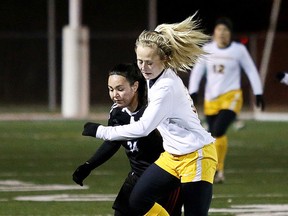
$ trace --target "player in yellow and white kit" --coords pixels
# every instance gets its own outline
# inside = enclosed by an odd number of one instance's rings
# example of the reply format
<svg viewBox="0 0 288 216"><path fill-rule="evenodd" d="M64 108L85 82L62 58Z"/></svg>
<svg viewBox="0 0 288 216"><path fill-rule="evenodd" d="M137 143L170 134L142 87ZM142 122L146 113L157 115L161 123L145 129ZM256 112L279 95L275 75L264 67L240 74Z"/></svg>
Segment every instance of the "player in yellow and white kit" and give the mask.
<svg viewBox="0 0 288 216"><path fill-rule="evenodd" d="M135 48L138 66L147 81L148 89L148 105L140 119L136 122L127 125L111 127L106 127L96 123L86 123L82 135L95 137L107 140L127 140L145 136L157 128L162 136L164 151L157 161L148 167L137 182L130 196L130 206L138 215L163 216L170 215L157 202L158 198L168 189L181 182L182 189L181 194L184 204L184 216L207 216L212 197L213 187L213 179L215 174L217 162L217 155L214 143L215 139L202 127L196 111L187 89L177 73L179 71L185 71L193 65L197 59L204 54L201 45L206 42L209 37L198 30L196 21L189 17L180 23L172 24L162 24L156 27L155 31L143 31L137 39Z"/></svg>
<svg viewBox="0 0 288 216"><path fill-rule="evenodd" d="M224 181L224 161L226 156L228 143L227 139L226 132L230 124L235 120L236 116L241 111L243 100L241 86L241 70L243 68L252 86L253 92L256 97L256 105L263 110L264 108L262 84L256 67L245 46L240 43L231 40L232 26L230 19L226 18L219 18L216 22L213 35L213 40L205 45L204 45L203 49L208 53L205 58L200 59L191 71L189 83L189 93L194 101L196 101L200 82L204 74L206 74L205 96L204 105L204 112L209 128L209 130L216 139L216 148L218 156L218 164L214 182L217 183Z"/></svg>

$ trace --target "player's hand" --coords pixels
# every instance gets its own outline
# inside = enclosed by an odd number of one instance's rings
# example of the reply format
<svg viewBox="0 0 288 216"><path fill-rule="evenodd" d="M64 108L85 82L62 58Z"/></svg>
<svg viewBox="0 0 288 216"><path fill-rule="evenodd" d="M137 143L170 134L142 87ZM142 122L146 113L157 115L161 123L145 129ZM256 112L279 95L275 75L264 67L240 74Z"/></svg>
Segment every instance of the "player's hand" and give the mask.
<svg viewBox="0 0 288 216"><path fill-rule="evenodd" d="M285 73L283 72L279 72L276 74L276 77L279 81L280 83L285 76Z"/></svg>
<svg viewBox="0 0 288 216"><path fill-rule="evenodd" d="M263 111L265 107L264 98L263 100L263 95L255 95L256 99L256 105L259 109L260 107L262 112Z"/></svg>
<svg viewBox="0 0 288 216"><path fill-rule="evenodd" d="M189 96L192 98L194 105L196 105L198 101L198 93L194 92L196 93L193 93Z"/></svg>
<svg viewBox="0 0 288 216"><path fill-rule="evenodd" d="M83 180L90 174L92 169L91 168L89 163L87 162L83 164L78 167L74 172L72 176L73 177L73 181L81 186L83 186Z"/></svg>
<svg viewBox="0 0 288 216"><path fill-rule="evenodd" d="M87 122L84 126L84 128L82 134L83 136L87 136L96 137L96 134L98 127L101 125L97 123Z"/></svg>

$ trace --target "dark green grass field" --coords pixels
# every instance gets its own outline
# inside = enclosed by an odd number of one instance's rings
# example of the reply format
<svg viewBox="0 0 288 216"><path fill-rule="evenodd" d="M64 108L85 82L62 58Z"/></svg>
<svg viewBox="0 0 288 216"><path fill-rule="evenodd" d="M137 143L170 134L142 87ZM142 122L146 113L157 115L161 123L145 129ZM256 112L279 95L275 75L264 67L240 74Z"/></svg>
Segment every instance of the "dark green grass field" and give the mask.
<svg viewBox="0 0 288 216"><path fill-rule="evenodd" d="M112 206L113 200L129 169L129 165L122 149L108 162L94 171L84 182L86 187L81 188L72 181L71 176L76 167L82 163L92 155L102 141L81 136L82 128L85 121L57 120L50 121L0 121L0 215L27 216L49 215L53 216L60 215L82 216L91 215L113 215ZM214 194L209 215L235 215L239 216L274 215L288 215L288 122L276 122L246 121L246 128L236 131L231 127L228 132L229 140L229 146L226 164L226 180L224 184L214 186Z"/></svg>

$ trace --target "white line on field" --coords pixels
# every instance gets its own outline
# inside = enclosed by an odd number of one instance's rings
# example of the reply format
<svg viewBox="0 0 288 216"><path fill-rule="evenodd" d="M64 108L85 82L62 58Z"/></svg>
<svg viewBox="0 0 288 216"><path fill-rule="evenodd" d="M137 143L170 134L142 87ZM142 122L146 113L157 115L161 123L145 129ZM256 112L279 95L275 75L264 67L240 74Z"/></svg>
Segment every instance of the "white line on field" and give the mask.
<svg viewBox="0 0 288 216"><path fill-rule="evenodd" d="M260 205L233 205L229 208L211 208L209 212L212 213L238 213L235 215L240 216L264 216L262 215L269 216L279 216L279 215L283 216L287 216L288 208L288 204L278 205L280 204L273 204L275 205L267 204L263 205L259 204Z"/></svg>
<svg viewBox="0 0 288 216"><path fill-rule="evenodd" d="M19 196L14 198L15 200L20 201L32 201L43 202L56 201L67 202L78 201L76 202L82 201L86 201L84 202L91 201L114 201L116 197L116 195L114 194L91 194L81 195L63 194L57 194L53 195L47 195L23 196Z"/></svg>
<svg viewBox="0 0 288 216"><path fill-rule="evenodd" d="M219 213L225 215L228 213L232 213L236 216L287 216L288 208L288 204L280 205L281 204L270 205L272 204L254 205L236 205L234 204L227 208L211 208L210 211L211 214L215 213ZM111 202L115 200L116 194L53 194L47 195L37 195L17 196L11 199L18 201L51 202L51 201L64 202L75 202L100 201ZM50 191L69 190L82 189L86 189L89 187L80 187L76 185L57 185L59 184L51 185L40 185L32 183L28 183L16 180L2 180L0 183L0 191L10 192L21 191ZM250 194L246 197L287 197L287 194ZM239 197L241 196L233 193L228 195L219 195L213 196L213 199L222 198L226 198L228 201L228 203L232 203L232 198ZM7 199L1 197L0 202L5 202L10 201Z"/></svg>
<svg viewBox="0 0 288 216"><path fill-rule="evenodd" d="M276 204L273 205L269 204L262 205L260 204L258 205L232 205L228 208L211 208L209 212L212 214L215 213L226 215L228 213L232 213L236 216L287 216L288 208L288 204L284 205ZM29 196L19 196L14 198L14 200L21 201L28 201L45 202L56 201L60 202L83 201L85 202L90 201L114 201L116 196L115 194L94 194L84 195L58 194L53 195Z"/></svg>
<svg viewBox="0 0 288 216"><path fill-rule="evenodd" d="M0 191L4 192L27 191L51 191L56 190L54 191L63 190L76 190L87 189L90 187L86 186L81 187L75 184L75 185L54 184L50 185L41 185L32 183L28 183L16 180L1 180L0 183Z"/></svg>
<svg viewBox="0 0 288 216"><path fill-rule="evenodd" d="M0 177L19 177L20 175L24 177L31 176L71 176L71 172L32 172L24 172L20 174L15 172L2 172L0 173ZM115 172L109 171L92 171L94 172L90 174L93 176L108 176L115 175Z"/></svg>

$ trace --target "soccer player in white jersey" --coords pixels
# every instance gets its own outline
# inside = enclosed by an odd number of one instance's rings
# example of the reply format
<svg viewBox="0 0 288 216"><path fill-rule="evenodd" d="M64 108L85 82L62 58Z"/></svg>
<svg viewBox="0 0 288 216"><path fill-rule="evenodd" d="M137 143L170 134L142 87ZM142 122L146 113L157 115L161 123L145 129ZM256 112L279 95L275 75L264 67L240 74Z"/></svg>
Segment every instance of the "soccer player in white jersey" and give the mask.
<svg viewBox="0 0 288 216"><path fill-rule="evenodd" d="M210 132L216 139L215 143L218 157L218 164L214 183L221 183L225 180L224 173L224 163L227 151L228 143L226 132L231 123L233 122L240 111L242 107L243 100L241 88L241 71L243 68L251 84L256 100L256 105L263 110L264 108L262 84L256 67L245 46L240 43L231 40L232 32L232 21L228 18L224 17L218 19L215 26L212 41L204 45L203 49L207 52L206 56L198 61L191 71L189 83L189 93L194 101L197 101L197 98L200 82L204 74L206 75L204 109L204 111Z"/></svg>
<svg viewBox="0 0 288 216"><path fill-rule="evenodd" d="M174 183L181 182L182 186L181 195L183 199L185 216L207 216L211 201L213 181L217 163L217 155L214 143L215 139L202 127L196 111L188 91L177 72L188 70L204 52L201 47L210 37L203 33L198 27L199 22L194 20L192 16L179 23L171 24L162 24L156 27L155 31L143 31L137 39L135 48L138 66L147 81L148 89L148 105L139 121L127 125L112 127L106 127L99 124L89 122L84 125L83 135L109 140L128 140L147 135L157 127L163 138L163 145L165 152L161 154L158 160L148 168L144 172L136 184L130 197L130 206L140 215L156 215L163 216L169 215L156 201L167 188L171 188Z"/></svg>

